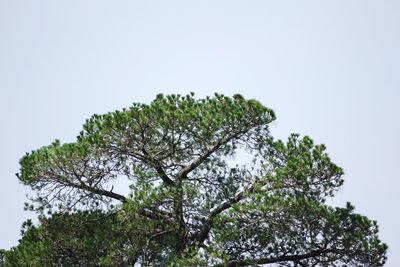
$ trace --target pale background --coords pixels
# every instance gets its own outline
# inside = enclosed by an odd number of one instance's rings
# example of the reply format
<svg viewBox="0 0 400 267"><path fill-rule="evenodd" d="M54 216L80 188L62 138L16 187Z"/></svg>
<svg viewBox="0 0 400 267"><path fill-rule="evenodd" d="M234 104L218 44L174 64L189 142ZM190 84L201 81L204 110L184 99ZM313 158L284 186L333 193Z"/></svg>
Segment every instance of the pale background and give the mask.
<svg viewBox="0 0 400 267"><path fill-rule="evenodd" d="M103 113L128 106L133 102L149 102L159 93L187 93L193 90L199 98L217 92L229 95L240 93L247 98L255 98L276 111L277 119L271 129L277 138L286 138L291 131L309 135L318 143L325 143L333 160L345 169L345 185L331 205L343 205L347 199L356 206L356 211L379 221L381 237L389 246L389 260L387 266L395 267L400 265L399 199L400 106L400 1L377 0L293 1L80 1L34 1L0 0L0 211L0 247L5 249L17 244L21 222L34 215L23 211L23 203L28 189L17 182L18 160L26 152L49 144L57 138L64 142L73 142L85 119L94 113Z"/></svg>

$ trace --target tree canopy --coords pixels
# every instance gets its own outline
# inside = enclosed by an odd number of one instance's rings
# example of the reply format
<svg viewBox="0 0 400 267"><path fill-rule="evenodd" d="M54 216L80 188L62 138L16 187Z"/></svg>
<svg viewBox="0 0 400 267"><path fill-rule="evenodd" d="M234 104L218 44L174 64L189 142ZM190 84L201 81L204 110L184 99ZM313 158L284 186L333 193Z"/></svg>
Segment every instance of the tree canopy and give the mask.
<svg viewBox="0 0 400 267"><path fill-rule="evenodd" d="M268 127L275 118L274 112L257 101L237 95L230 97L218 94L204 99L196 99L193 94L184 96L159 94L151 104L134 103L131 107L101 115L94 115L86 121L75 142L63 144L57 140L51 144L28 153L20 160L20 171L17 178L36 192L26 207L39 212L39 223L35 225L28 221L23 224L22 237L17 246L7 251L0 251L0 266L234 266L381 266L385 263L387 246L379 240L377 223L355 212L350 202L344 207L331 207L325 204L326 199L333 197L343 183L343 170L332 162L323 145L315 144L310 137L292 133L286 141L273 140ZM123 179L129 180L129 195L114 190L114 184Z"/></svg>

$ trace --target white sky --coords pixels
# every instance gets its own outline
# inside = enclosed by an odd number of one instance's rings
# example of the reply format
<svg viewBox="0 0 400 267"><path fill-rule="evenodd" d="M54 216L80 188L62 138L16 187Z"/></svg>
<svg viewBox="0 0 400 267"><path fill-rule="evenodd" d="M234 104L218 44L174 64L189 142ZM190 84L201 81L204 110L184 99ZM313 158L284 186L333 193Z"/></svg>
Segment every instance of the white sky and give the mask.
<svg viewBox="0 0 400 267"><path fill-rule="evenodd" d="M400 262L399 191L400 111L400 2L395 0L275 1L84 1L39 1L0 0L0 171L1 183L0 206L0 248L8 248L18 243L20 224L32 214L22 211L27 189L17 182L18 160L26 152L49 144L57 138L64 142L74 141L85 119L94 113L102 113L128 106L133 102L149 102L159 93L187 93L193 90L199 98L217 92L229 95L240 93L247 98L254 98L275 110L278 119L271 128L275 137L286 138L291 131L309 135L318 143L325 143L333 160L345 169L345 185L332 204L341 205L347 200L356 205L356 211L379 221L381 237L389 246L389 260L387 266L396 267Z"/></svg>

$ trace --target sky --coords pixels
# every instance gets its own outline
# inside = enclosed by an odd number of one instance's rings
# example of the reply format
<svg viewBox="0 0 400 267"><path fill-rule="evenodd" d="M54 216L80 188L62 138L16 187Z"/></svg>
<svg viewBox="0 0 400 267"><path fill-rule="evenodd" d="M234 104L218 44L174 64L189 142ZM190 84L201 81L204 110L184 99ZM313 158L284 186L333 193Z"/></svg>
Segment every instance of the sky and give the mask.
<svg viewBox="0 0 400 267"><path fill-rule="evenodd" d="M345 169L345 185L329 204L343 206L347 200L356 205L356 211L378 221L381 239L389 245L388 262L386 266L395 267L400 263L399 194L400 107L400 2L395 0L275 1L106 1L96 0L42 1L0 0L0 177L1 181L0 208L0 248L6 249L18 243L21 222L36 215L22 210L29 189L20 184L15 176L19 169L18 161L25 153L51 143L55 138L65 142L73 142L86 118L95 113L99 114L129 106L134 102L148 103L159 93L177 93L186 94L192 91L199 97L220 93L231 96L236 93L258 100L275 111L277 119L271 126L272 135L285 140L291 132L312 136L316 143L324 143L333 161Z"/></svg>

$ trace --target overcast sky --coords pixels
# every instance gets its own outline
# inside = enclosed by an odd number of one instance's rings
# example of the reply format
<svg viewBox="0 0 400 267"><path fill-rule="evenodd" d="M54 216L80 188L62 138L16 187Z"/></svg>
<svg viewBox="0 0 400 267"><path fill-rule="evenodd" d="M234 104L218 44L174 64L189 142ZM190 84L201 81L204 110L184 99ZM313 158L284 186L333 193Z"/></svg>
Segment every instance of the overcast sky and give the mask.
<svg viewBox="0 0 400 267"><path fill-rule="evenodd" d="M318 143L325 143L333 160L345 170L345 185L331 205L342 205L348 200L356 206L356 211L378 221L382 239L389 244L389 260L387 266L396 267L400 262L399 204L400 200L399 163L400 139L400 1L377 0L293 1L128 1L34 1L0 0L0 109L1 115L0 146L0 175L1 179L0 208L0 248L8 248L17 244L21 222L35 215L22 211L28 189L17 182L18 160L27 152L49 144L56 138L64 142L74 141L85 119L94 113L102 113L128 106L133 102L149 102L159 93L188 93L193 90L199 98L217 92L229 95L240 93L247 98L254 98L275 110L278 119L272 126L272 133L278 138L285 138L292 132L309 135Z"/></svg>

